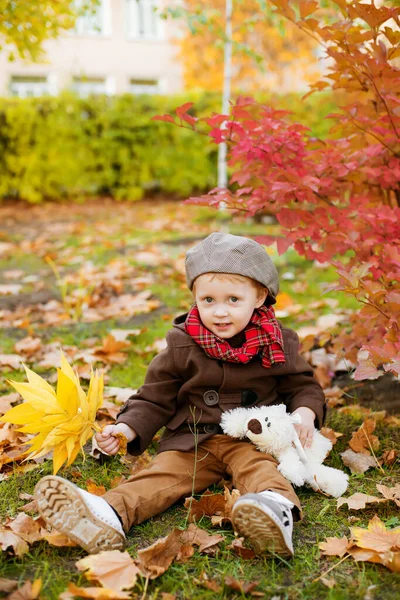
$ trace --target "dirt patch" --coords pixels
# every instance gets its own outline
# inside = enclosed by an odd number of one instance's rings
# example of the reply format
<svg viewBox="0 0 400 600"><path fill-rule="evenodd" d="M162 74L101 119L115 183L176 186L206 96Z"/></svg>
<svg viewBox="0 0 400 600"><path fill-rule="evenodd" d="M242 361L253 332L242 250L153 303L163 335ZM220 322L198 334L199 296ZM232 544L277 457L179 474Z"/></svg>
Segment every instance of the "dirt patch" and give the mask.
<svg viewBox="0 0 400 600"><path fill-rule="evenodd" d="M367 407L379 410L386 410L390 413L398 413L400 410L400 381L390 374L386 374L378 379L374 380L354 381L347 373L334 379L333 384L343 389L358 403Z"/></svg>

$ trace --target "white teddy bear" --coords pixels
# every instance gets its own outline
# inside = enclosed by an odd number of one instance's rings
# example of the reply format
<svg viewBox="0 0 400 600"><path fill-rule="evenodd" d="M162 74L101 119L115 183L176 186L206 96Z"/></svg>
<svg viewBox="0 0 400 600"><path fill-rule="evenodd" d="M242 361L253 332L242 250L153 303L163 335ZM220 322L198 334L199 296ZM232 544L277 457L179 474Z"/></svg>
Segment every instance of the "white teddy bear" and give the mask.
<svg viewBox="0 0 400 600"><path fill-rule="evenodd" d="M307 484L315 490L320 490L324 493L337 498L345 493L348 485L348 475L340 470L329 467L322 464L332 447L332 442L315 429L311 446L303 449L293 424L302 422L300 415L287 413L285 404L251 408L239 408L223 413L221 423L224 433L236 438L248 438L259 450L270 454L279 461L278 469L286 479L296 486Z"/></svg>

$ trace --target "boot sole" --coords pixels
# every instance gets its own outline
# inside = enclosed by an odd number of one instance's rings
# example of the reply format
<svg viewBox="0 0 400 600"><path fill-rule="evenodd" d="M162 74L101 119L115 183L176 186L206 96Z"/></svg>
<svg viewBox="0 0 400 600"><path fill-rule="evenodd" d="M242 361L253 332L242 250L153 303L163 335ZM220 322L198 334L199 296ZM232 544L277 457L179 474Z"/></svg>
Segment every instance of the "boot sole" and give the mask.
<svg viewBox="0 0 400 600"><path fill-rule="evenodd" d="M35 487L34 496L39 512L44 519L48 523L58 531L65 534L90 554L95 554L104 550L122 550L125 546L125 539L122 533L96 517L77 490L76 486L66 480L56 476L46 476L39 481Z"/></svg>
<svg viewBox="0 0 400 600"><path fill-rule="evenodd" d="M284 531L281 530L283 526L273 512L267 512L255 502L249 500L245 502L238 501L233 507L232 514L233 527L239 534L247 539L255 550L259 553L268 553L272 555L289 556L293 556L293 549L289 540L285 538Z"/></svg>

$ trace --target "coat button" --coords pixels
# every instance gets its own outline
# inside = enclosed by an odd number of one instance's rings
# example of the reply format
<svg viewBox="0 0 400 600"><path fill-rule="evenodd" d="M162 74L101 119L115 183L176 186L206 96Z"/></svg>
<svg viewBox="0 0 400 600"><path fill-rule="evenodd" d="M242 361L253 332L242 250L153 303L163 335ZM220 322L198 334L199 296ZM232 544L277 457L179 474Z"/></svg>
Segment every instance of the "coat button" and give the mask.
<svg viewBox="0 0 400 600"><path fill-rule="evenodd" d="M208 390L203 394L203 398L206 405L208 406L212 406L218 404L219 400L219 396L217 392L214 390Z"/></svg>

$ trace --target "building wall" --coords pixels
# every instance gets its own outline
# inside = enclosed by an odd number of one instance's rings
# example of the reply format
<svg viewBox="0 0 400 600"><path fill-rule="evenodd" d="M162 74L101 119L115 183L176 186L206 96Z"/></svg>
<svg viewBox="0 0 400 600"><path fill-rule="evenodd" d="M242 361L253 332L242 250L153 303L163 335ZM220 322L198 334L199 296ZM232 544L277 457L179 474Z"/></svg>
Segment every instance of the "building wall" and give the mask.
<svg viewBox="0 0 400 600"><path fill-rule="evenodd" d="M42 83L49 93L56 94L64 88L77 87L77 91L83 93L96 89L111 94L145 90L167 94L181 91L183 83L180 64L174 57L176 49L169 40L176 34L176 26L173 20L158 20L156 35L147 37L136 31L137 5L133 7L136 13L131 13L134 19L129 18L129 3L136 0L102 0L101 11L101 31L85 32L85 19L78 21L76 32L67 32L56 40L47 41L44 46L46 53L45 63L33 64L18 60L11 63L7 61L6 52L0 52L0 95L36 95L34 91L39 91L38 78L44 78ZM154 0L140 0L145 9L148 22ZM137 84L132 89L132 82Z"/></svg>

